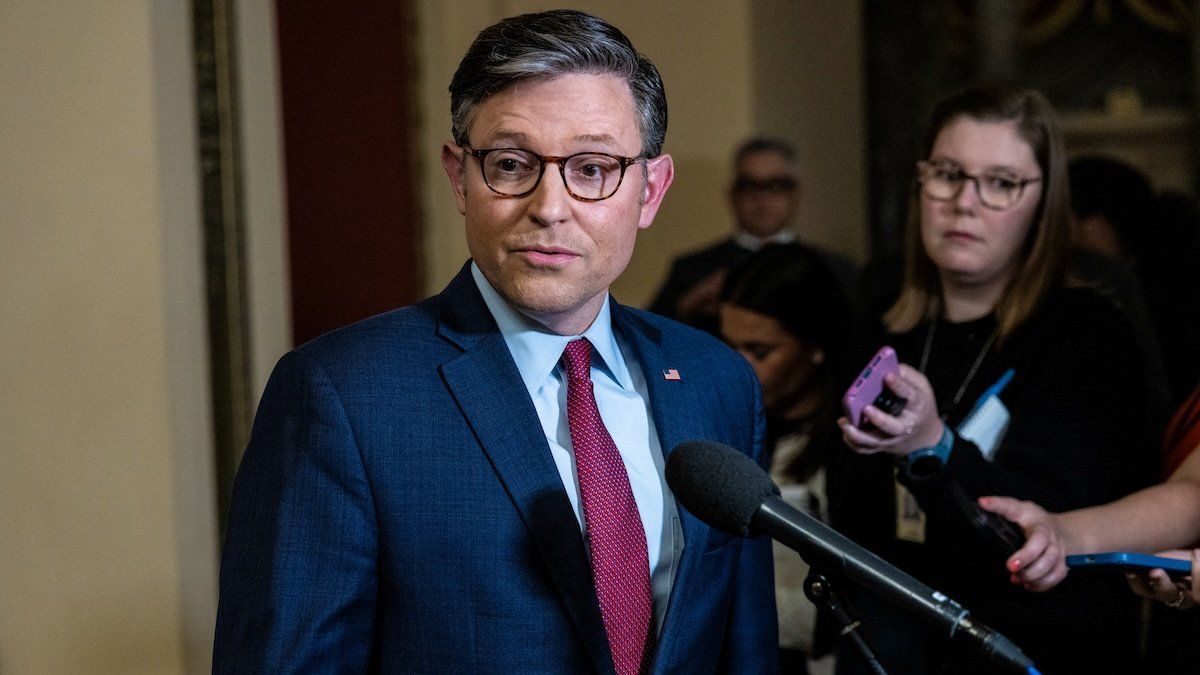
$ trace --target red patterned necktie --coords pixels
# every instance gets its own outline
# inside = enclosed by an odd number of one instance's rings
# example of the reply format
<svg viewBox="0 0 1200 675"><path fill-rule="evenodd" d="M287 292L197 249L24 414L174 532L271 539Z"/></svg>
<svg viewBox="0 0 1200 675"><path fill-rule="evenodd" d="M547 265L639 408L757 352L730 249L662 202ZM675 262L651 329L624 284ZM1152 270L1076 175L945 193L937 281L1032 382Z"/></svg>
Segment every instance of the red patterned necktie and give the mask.
<svg viewBox="0 0 1200 675"><path fill-rule="evenodd" d="M567 343L562 359L568 375L567 392L568 423L576 460L577 472L591 560L592 575L617 675L634 675L640 672L650 643L651 595L646 537L624 464L617 448L601 419L594 396L590 372L592 346L586 338Z"/></svg>

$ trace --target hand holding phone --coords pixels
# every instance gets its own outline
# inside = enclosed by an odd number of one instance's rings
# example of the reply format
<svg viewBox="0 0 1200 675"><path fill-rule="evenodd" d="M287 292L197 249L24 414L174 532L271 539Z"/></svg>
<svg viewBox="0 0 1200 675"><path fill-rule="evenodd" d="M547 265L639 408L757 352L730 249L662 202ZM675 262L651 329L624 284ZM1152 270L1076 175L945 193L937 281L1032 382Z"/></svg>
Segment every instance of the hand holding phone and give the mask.
<svg viewBox="0 0 1200 675"><path fill-rule="evenodd" d="M862 410L870 404L891 415L897 415L903 410L906 400L894 394L884 383L884 378L888 373L899 373L899 363L895 351L889 346L885 345L873 356L843 396L843 405L848 418L856 426L862 427L864 420Z"/></svg>
<svg viewBox="0 0 1200 675"><path fill-rule="evenodd" d="M1129 572L1141 575L1147 574L1153 569L1162 569L1173 579L1180 579L1191 575L1191 561L1147 554L1127 552L1106 552L1092 554L1070 555L1065 558L1066 565L1073 569L1112 570L1122 572Z"/></svg>

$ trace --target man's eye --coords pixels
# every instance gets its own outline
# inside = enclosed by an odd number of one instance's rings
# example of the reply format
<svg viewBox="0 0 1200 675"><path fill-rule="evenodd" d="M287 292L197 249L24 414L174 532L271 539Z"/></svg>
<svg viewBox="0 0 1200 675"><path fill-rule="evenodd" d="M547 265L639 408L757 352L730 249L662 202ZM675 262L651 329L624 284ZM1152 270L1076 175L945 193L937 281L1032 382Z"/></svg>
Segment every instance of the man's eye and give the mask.
<svg viewBox="0 0 1200 675"><path fill-rule="evenodd" d="M568 172L580 179L592 181L603 179L614 175L620 171L619 163L612 159L601 155L580 155L572 158L567 165Z"/></svg>
<svg viewBox="0 0 1200 675"><path fill-rule="evenodd" d="M504 155L494 158L493 163L493 167L497 170L504 173L524 173L531 169L530 163L525 159L521 157L513 155Z"/></svg>
<svg viewBox="0 0 1200 675"><path fill-rule="evenodd" d="M603 175L604 169L596 164L585 164L577 168L577 173L584 177L593 178Z"/></svg>

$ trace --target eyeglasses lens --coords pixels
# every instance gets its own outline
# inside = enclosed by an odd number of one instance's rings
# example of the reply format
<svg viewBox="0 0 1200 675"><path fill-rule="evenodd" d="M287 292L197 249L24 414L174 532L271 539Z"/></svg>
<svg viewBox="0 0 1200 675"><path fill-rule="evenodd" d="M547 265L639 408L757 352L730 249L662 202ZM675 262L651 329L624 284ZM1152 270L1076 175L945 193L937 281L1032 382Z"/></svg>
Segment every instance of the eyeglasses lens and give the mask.
<svg viewBox="0 0 1200 675"><path fill-rule="evenodd" d="M945 201L957 198L968 182L973 183L980 201L987 207L995 209L1006 209L1020 197L1022 186L1019 181L1000 175L992 175L972 176L955 167L935 165L924 165L921 175L921 184L926 195L933 199Z"/></svg>
<svg viewBox="0 0 1200 675"><path fill-rule="evenodd" d="M581 153L554 162L559 164L568 189L578 197L595 200L607 198L614 194L621 182L624 168L619 158L597 153ZM484 177L492 189L503 194L517 196L525 194L534 189L544 172L541 158L531 152L515 149L502 149L487 153L483 161Z"/></svg>

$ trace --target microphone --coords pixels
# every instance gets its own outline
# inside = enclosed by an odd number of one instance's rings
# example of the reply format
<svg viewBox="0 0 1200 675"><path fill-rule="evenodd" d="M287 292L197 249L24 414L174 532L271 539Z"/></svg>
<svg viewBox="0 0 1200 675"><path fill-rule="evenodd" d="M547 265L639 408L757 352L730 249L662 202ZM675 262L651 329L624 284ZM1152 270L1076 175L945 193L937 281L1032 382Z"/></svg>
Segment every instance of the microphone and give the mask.
<svg viewBox="0 0 1200 675"><path fill-rule="evenodd" d="M890 602L934 625L944 628L952 639L974 643L989 660L1028 675L1038 673L1031 660L1004 636L978 622L959 604L945 595L925 585L821 522L787 504L779 496L780 490L751 458L726 445L704 441L688 441L678 445L667 458L665 476L671 491L692 514L717 530L743 537L765 534L798 552L812 566L828 574L839 573Z"/></svg>

